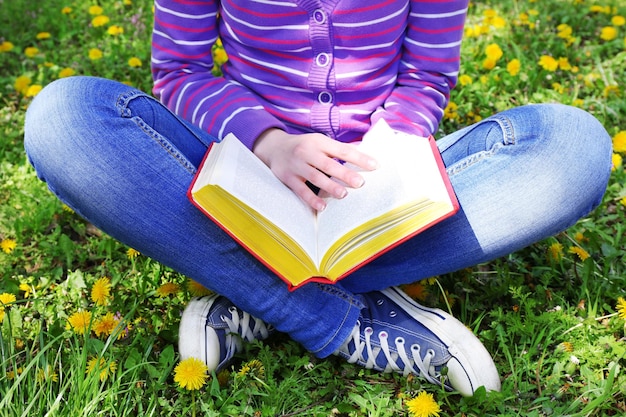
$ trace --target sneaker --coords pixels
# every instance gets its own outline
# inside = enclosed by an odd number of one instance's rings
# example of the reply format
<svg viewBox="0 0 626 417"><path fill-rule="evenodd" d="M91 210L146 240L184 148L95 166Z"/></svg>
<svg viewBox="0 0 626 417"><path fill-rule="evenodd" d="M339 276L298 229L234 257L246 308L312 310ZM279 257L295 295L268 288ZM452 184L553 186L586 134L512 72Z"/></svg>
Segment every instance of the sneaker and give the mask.
<svg viewBox="0 0 626 417"><path fill-rule="evenodd" d="M242 341L250 342L267 338L273 330L270 326L235 307L230 301L223 297L215 295L192 299L183 312L179 329L179 353L182 359L193 357L204 361L210 371L217 371L227 364L234 354L242 350Z"/></svg>
<svg viewBox="0 0 626 417"><path fill-rule="evenodd" d="M405 376L413 374L452 391L457 391L465 396L471 396L479 387L484 386L487 390L500 391L500 380L495 365L490 355L479 340L466 326L442 310L424 307L418 304L396 288L390 288L383 291L363 294L366 307L362 310L360 319L355 326L351 335L335 354L363 367L384 372L398 372Z"/></svg>

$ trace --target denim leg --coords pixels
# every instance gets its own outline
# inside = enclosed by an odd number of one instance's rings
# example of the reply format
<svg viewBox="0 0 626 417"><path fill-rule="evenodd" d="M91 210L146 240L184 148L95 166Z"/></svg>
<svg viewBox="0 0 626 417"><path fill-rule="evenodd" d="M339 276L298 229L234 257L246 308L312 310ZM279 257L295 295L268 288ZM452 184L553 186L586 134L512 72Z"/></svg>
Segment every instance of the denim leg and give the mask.
<svg viewBox="0 0 626 417"><path fill-rule="evenodd" d="M362 304L359 297L337 287L313 284L290 293L282 281L244 250L188 201L186 192L197 167L213 138L175 116L152 97L120 83L91 77L72 77L54 82L39 93L28 109L25 130L25 149L39 176L60 199L79 214L115 238L228 298L237 306L288 334L310 351L321 357L331 354L348 336L357 320Z"/></svg>
<svg viewBox="0 0 626 417"><path fill-rule="evenodd" d="M340 285L357 294L455 271L503 256L564 230L600 204L610 175L611 159L611 140L607 132L595 118L580 109L561 105L546 104L524 106L506 111L440 139L438 144L461 207L459 213L408 241L347 277Z"/></svg>

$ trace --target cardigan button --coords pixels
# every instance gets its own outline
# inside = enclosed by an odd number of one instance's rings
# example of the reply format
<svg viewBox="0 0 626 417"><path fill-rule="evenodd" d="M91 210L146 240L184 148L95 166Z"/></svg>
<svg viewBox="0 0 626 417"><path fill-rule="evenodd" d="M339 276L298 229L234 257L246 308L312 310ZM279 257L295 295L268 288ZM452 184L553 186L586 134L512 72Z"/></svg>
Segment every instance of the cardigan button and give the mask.
<svg viewBox="0 0 626 417"><path fill-rule="evenodd" d="M326 15L324 11L320 9L316 9L313 13L313 18L316 23L321 24L322 24L326 22Z"/></svg>
<svg viewBox="0 0 626 417"><path fill-rule="evenodd" d="M330 104L332 102L333 98L331 93L326 91L324 91L319 93L318 98L319 103L326 105Z"/></svg>
<svg viewBox="0 0 626 417"><path fill-rule="evenodd" d="M317 66L322 67L324 67L328 65L330 61L330 57L328 53L323 53L325 52L318 54L316 57L316 62Z"/></svg>

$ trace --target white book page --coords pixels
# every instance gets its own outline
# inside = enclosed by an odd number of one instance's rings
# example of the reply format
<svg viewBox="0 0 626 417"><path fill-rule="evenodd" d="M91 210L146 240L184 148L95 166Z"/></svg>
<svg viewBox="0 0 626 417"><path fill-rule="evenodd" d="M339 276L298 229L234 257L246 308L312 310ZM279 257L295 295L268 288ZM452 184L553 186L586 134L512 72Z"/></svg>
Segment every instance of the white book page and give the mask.
<svg viewBox="0 0 626 417"><path fill-rule="evenodd" d="M432 152L428 139L395 132L381 119L371 130L359 145L359 149L377 160L379 167L373 171L359 171L366 181L360 189L349 188L347 196L343 199L328 198L326 210L318 214L318 251L323 255L338 238L367 221L382 215L400 205L425 197L435 200L449 200L443 179L438 175L432 175L433 172L439 172L436 162L432 157Z"/></svg>
<svg viewBox="0 0 626 417"><path fill-rule="evenodd" d="M221 159L220 163L225 169L216 168L214 173L216 177L214 183L218 183L235 197L266 217L269 221L275 224L294 239L310 255L312 259L317 260L316 246L316 225L314 211L301 200L272 173L270 169L237 139L232 135L228 135L220 145L229 148L221 150Z"/></svg>

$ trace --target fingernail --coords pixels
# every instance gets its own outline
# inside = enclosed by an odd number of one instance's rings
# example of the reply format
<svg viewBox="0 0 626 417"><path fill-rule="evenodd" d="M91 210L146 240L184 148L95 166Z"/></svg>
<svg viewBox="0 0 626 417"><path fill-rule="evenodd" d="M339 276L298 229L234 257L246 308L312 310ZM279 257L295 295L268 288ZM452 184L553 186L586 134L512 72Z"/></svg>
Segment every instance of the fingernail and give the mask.
<svg viewBox="0 0 626 417"><path fill-rule="evenodd" d="M322 202L319 202L315 203L315 209L320 212L324 210L326 208L326 204Z"/></svg>
<svg viewBox="0 0 626 417"><path fill-rule="evenodd" d="M352 182L352 186L355 188L359 188L364 184L364 180L363 178L359 176L360 177L355 177L355 178Z"/></svg>
<svg viewBox="0 0 626 417"><path fill-rule="evenodd" d="M367 163L369 168L374 169L378 168L378 162L376 160L372 159L369 159Z"/></svg>

